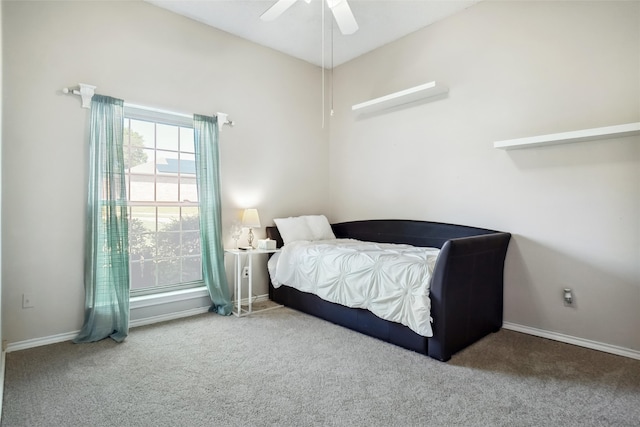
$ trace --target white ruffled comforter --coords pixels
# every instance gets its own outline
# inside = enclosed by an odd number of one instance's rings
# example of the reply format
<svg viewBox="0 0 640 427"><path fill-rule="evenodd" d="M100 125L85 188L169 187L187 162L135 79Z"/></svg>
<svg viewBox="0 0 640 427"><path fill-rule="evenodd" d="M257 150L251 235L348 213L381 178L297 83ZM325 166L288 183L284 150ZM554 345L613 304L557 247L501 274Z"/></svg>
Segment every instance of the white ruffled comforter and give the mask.
<svg viewBox="0 0 640 427"><path fill-rule="evenodd" d="M379 317L405 325L420 335L428 337L432 336L429 291L431 277L439 252L438 248L424 248L407 245L374 243L347 239L316 241L298 241L287 244L269 260L268 267L272 282L275 288L285 284L305 292L313 293L326 300L347 306L367 309Z"/></svg>

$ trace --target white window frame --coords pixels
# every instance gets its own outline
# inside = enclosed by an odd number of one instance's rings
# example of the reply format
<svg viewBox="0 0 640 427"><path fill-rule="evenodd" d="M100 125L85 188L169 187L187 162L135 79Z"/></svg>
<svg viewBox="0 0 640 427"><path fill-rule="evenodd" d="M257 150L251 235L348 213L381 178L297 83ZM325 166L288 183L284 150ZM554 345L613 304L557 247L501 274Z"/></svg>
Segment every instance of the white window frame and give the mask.
<svg viewBox="0 0 640 427"><path fill-rule="evenodd" d="M193 129L193 116L174 112L137 105L124 103L124 119L138 120ZM130 296L135 297L179 291L187 289L197 288L205 286L204 281L201 279L199 280L166 285L158 285L151 287L139 289L130 289ZM146 206L153 205L157 207L170 206L176 206L176 202L148 201L133 202L128 200L129 213L131 208L137 206ZM181 206L190 206L201 207L199 202L184 202L177 202ZM130 187L126 193L130 195ZM127 177L129 177L129 171L127 171ZM156 147L153 151L158 151ZM130 185L130 179L127 184ZM132 261L130 258L130 265Z"/></svg>

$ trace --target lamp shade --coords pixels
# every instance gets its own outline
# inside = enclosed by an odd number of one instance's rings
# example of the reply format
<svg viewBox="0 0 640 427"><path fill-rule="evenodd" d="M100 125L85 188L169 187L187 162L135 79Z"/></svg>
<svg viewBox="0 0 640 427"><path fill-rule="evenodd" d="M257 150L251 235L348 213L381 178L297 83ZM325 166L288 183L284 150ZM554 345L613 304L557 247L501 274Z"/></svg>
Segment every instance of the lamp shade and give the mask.
<svg viewBox="0 0 640 427"><path fill-rule="evenodd" d="M257 228L261 227L258 210L254 208L245 209L243 214L242 221L242 226L253 228Z"/></svg>

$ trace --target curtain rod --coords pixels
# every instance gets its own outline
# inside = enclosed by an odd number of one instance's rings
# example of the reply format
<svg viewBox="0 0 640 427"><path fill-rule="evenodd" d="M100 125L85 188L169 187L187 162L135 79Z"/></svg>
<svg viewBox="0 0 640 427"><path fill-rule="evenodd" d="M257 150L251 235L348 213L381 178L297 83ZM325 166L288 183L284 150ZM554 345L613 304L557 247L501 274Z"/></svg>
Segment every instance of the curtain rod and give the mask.
<svg viewBox="0 0 640 427"><path fill-rule="evenodd" d="M65 94L76 95L82 97L82 108L90 108L90 101L95 92L96 86L80 83L79 84L78 88L63 88L62 91ZM185 118L193 118L193 115L181 113L135 104L125 102L123 106L159 113L163 113ZM228 125L232 127L234 126L234 121L228 119L228 114L219 112L216 115L223 125Z"/></svg>

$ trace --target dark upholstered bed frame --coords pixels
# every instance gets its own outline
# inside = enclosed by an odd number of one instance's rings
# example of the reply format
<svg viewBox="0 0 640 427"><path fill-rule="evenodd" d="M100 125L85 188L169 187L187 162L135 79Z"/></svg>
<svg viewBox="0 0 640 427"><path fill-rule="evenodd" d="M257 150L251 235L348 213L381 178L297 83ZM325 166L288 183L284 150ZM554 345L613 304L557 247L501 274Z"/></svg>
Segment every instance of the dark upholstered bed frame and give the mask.
<svg viewBox="0 0 640 427"><path fill-rule="evenodd" d="M366 220L331 224L337 238L347 238L384 243L400 243L423 247L436 247L441 249L433 274L430 291L433 337L426 338L417 334L402 324L386 321L363 309L351 308L323 300L315 295L299 291L289 286L269 287L269 296L273 301L405 348L426 354L438 360L447 361L454 354L492 332L497 332L502 327L503 311L503 276L506 253L511 235L507 233L458 225L431 222L404 220ZM278 248L284 244L277 229L273 226L267 228L267 237L277 241Z"/></svg>

